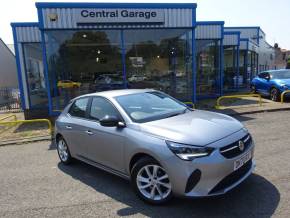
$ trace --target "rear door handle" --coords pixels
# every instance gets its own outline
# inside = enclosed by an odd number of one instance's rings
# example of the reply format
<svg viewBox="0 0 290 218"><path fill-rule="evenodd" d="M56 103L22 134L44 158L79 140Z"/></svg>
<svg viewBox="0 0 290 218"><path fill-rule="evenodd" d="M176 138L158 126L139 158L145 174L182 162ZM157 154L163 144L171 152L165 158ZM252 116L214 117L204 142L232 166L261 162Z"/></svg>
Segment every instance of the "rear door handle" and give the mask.
<svg viewBox="0 0 290 218"><path fill-rule="evenodd" d="M66 129L72 129L72 127L70 126L65 126Z"/></svg>
<svg viewBox="0 0 290 218"><path fill-rule="evenodd" d="M88 135L93 135L93 132L89 130L85 131Z"/></svg>

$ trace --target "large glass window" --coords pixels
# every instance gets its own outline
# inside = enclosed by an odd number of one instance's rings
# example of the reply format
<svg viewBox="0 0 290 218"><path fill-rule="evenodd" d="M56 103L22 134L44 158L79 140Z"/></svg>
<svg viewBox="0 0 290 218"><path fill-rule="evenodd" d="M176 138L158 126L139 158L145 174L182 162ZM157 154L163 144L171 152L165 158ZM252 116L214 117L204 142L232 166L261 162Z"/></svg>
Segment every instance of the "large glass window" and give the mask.
<svg viewBox="0 0 290 218"><path fill-rule="evenodd" d="M152 88L166 92L182 100L191 101L192 95L192 29L138 29L136 30L78 30L80 31L67 30L45 31L48 69L52 107L54 111L62 110L69 100L79 95L98 91L128 88Z"/></svg>
<svg viewBox="0 0 290 218"><path fill-rule="evenodd" d="M219 61L219 53L220 49L219 40L196 40L196 52L197 74L197 79L196 84L197 94L199 97L206 96L213 96L219 93L220 88L219 73L220 66Z"/></svg>
<svg viewBox="0 0 290 218"><path fill-rule="evenodd" d="M224 77L223 75L224 83L223 88L225 92L228 92L233 91L236 86L236 82L237 64L237 46L224 46Z"/></svg>
<svg viewBox="0 0 290 218"><path fill-rule="evenodd" d="M236 86L234 86L240 90L244 88L247 88L249 83L249 75L248 70L246 64L247 58L247 52L243 50L239 52L239 74L237 78L236 76L235 82Z"/></svg>
<svg viewBox="0 0 290 218"><path fill-rule="evenodd" d="M127 86L130 88L152 88L163 91L182 100L192 100L192 37L191 30L177 29L170 29L155 30L124 30L124 37L126 53L126 75L128 83Z"/></svg>
<svg viewBox="0 0 290 218"><path fill-rule="evenodd" d="M29 93L28 98L29 96L30 107L33 108L47 108L48 102L46 87L45 82L44 71L42 57L42 51L41 44L39 43L24 43L23 46L23 51L25 59L25 67L27 84Z"/></svg>
<svg viewBox="0 0 290 218"><path fill-rule="evenodd" d="M99 31L95 30L77 31L72 31L63 30L59 31L46 31L46 44L48 68L51 95L52 99L52 106L53 110L61 110L67 103L73 97L92 92L116 89L121 89L125 87L123 80L121 50L121 39L119 30L103 30Z"/></svg>
<svg viewBox="0 0 290 218"><path fill-rule="evenodd" d="M247 67L247 71L245 75L244 76L245 80L244 85L244 87L249 87L251 79L255 76L257 75L258 67L258 54L256 52L252 51L248 51L247 58L248 65Z"/></svg>

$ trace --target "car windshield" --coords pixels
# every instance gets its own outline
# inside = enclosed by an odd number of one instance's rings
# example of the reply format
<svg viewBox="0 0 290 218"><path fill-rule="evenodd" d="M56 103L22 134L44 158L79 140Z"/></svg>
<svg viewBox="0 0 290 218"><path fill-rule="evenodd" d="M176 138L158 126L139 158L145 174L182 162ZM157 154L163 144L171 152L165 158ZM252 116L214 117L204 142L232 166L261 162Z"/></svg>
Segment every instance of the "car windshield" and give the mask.
<svg viewBox="0 0 290 218"><path fill-rule="evenodd" d="M290 70L283 70L279 71L269 73L271 74L271 78L274 79L290 79Z"/></svg>
<svg viewBox="0 0 290 218"><path fill-rule="evenodd" d="M134 122L141 123L162 119L178 115L184 113L189 110L188 107L167 95L163 93L159 92L146 92L144 93L139 93L121 96L115 98L121 106Z"/></svg>

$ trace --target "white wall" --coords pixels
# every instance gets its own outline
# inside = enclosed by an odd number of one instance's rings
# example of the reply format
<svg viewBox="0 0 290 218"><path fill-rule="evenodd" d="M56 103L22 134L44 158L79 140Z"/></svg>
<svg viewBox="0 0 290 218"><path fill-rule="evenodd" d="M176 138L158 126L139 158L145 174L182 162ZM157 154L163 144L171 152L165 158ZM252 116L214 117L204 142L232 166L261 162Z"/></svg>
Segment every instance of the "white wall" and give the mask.
<svg viewBox="0 0 290 218"><path fill-rule="evenodd" d="M274 65L275 57L275 51L273 47L267 43L265 34L263 33L259 34L261 35L258 51L259 57L259 71L270 70L275 68L275 63Z"/></svg>
<svg viewBox="0 0 290 218"><path fill-rule="evenodd" d="M0 88L6 87L10 87L17 88L18 86L17 70L16 65L15 57L11 51L9 49L0 38Z"/></svg>

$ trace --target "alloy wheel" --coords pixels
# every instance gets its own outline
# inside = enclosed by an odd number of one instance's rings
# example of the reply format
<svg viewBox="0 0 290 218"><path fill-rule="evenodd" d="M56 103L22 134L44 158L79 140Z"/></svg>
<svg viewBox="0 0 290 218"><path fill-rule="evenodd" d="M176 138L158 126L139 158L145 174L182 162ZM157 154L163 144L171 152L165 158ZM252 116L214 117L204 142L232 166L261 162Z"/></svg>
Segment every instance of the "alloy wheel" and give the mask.
<svg viewBox="0 0 290 218"><path fill-rule="evenodd" d="M67 161L69 157L68 148L65 141L62 139L60 139L57 144L58 151L60 158L63 162L66 162Z"/></svg>
<svg viewBox="0 0 290 218"><path fill-rule="evenodd" d="M278 95L278 90L275 88L274 87L271 91L270 96L271 96L271 100L273 101L277 101Z"/></svg>
<svg viewBox="0 0 290 218"><path fill-rule="evenodd" d="M159 201L164 199L168 197L170 195L171 191L171 186L168 175L162 167L157 165L146 165L140 169L137 175L136 181L137 185L137 187L143 196L148 199L155 201Z"/></svg>

